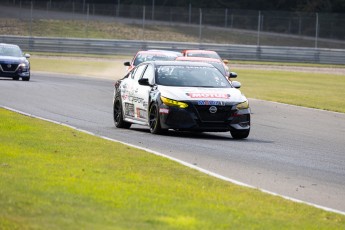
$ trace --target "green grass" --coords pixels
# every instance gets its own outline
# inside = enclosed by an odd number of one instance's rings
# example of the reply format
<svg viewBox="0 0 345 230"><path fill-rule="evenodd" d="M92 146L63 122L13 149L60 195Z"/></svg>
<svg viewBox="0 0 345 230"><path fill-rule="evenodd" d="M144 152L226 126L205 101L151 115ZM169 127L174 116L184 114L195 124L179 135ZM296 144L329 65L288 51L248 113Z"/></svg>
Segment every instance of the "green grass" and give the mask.
<svg viewBox="0 0 345 230"><path fill-rule="evenodd" d="M306 73L281 71L251 70L238 70L237 72L239 76L237 80L241 82L243 86L241 91L245 93L247 97L279 102L307 107L327 110L345 113L344 89L345 87L345 75L334 75L328 74L324 77L315 73Z"/></svg>
<svg viewBox="0 0 345 230"><path fill-rule="evenodd" d="M345 222L345 216L321 210L307 205L296 203L252 189L241 187L206 175L178 164L167 159L127 146L88 135L65 127L17 114L0 108L0 229L213 229L343 229Z"/></svg>
<svg viewBox="0 0 345 230"><path fill-rule="evenodd" d="M3 18L0 22L0 34L8 35L31 36L56 37L91 38L106 39L142 40L159 41L195 42L225 44L232 44L257 45L257 32L253 31L239 30L227 28L223 28L221 24L219 27L212 27L206 26L202 27L201 38L198 26L182 25L170 24L172 25L152 25L148 24L143 28L141 21L134 23L133 21L128 23L123 23L115 19L111 22L107 21L85 20L66 20L36 19L32 21L7 18ZM262 32L260 36L260 44L263 46L267 45L274 46L288 46L311 47L315 46L314 38L306 39L304 37L292 36L281 36L281 34L267 33ZM341 42L332 42L328 40L319 39L318 46L324 48L335 48L344 49L345 45Z"/></svg>
<svg viewBox="0 0 345 230"><path fill-rule="evenodd" d="M291 62L282 62L276 61L278 62L260 61L256 61L236 60L230 60L229 66L230 65L231 66L233 64L244 64L251 65L270 66L278 66L303 67L310 67L329 68L343 68L345 69L345 65L337 64L327 64L311 63L307 63L299 62L301 63ZM344 71L344 76L345 74L345 70Z"/></svg>

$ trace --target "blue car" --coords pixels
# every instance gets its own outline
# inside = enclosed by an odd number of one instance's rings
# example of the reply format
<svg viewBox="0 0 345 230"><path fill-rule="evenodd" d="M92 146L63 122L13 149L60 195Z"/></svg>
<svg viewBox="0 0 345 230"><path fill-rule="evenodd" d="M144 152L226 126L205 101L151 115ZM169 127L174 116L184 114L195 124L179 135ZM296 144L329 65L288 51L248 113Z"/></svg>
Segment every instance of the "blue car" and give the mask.
<svg viewBox="0 0 345 230"><path fill-rule="evenodd" d="M0 77L12 78L14 80L19 80L20 78L24 81L29 81L30 79L30 63L27 58L31 58L29 54L24 54L18 45L0 43Z"/></svg>

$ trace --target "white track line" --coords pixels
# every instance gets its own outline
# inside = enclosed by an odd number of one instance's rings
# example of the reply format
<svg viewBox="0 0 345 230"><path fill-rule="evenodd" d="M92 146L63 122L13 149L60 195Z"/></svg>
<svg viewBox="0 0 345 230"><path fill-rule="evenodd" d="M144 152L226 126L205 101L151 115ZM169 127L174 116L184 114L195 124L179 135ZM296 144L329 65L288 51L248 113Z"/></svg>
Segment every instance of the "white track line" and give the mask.
<svg viewBox="0 0 345 230"><path fill-rule="evenodd" d="M41 117L27 113L14 109L4 106L0 106L1 107L8 110L27 116L35 118L49 122L65 126L87 134L102 138L111 141L119 143L139 149L143 150L148 152L171 160L188 167L194 169L211 176L237 185L246 187L256 189L260 191L271 195L276 196L295 202L304 204L318 208L326 211L333 212L338 214L345 215L344 211L337 210L312 203L296 199L263 189L255 187L251 185L238 181L204 169L170 156L166 155L162 153L138 146L124 142L120 141L107 137L95 134L96 133L91 132L63 123Z"/></svg>

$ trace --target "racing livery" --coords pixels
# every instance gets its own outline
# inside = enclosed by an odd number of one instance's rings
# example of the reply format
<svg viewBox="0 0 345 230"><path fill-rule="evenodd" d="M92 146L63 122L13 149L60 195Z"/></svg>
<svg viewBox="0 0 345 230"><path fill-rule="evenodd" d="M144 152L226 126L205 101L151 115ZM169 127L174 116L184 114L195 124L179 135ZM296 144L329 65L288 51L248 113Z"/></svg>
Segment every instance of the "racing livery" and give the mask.
<svg viewBox="0 0 345 230"><path fill-rule="evenodd" d="M19 80L20 77L24 81L29 81L30 79L30 64L28 60L27 59L31 56L28 54L23 55L23 54L19 46L11 44L0 43L0 77L12 78L14 80Z"/></svg>
<svg viewBox="0 0 345 230"><path fill-rule="evenodd" d="M138 124L148 126L151 133L156 134L161 133L170 129L185 131L210 132L221 132L230 131L233 138L238 139L247 138L250 131L250 110L247 98L239 91L240 82L229 82L226 77L211 64L200 62L172 61L153 61L142 63L129 72L125 77L115 83L113 103L113 113L115 126L119 128L130 128L131 124Z"/></svg>

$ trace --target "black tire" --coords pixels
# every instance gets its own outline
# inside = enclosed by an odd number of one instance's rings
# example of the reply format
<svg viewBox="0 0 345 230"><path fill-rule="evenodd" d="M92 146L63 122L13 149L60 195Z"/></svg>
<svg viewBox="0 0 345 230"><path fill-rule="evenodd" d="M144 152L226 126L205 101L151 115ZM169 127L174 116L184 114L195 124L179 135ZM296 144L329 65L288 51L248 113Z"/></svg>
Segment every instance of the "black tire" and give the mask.
<svg viewBox="0 0 345 230"><path fill-rule="evenodd" d="M30 76L28 77L23 77L22 80L25 81L29 81L30 80Z"/></svg>
<svg viewBox="0 0 345 230"><path fill-rule="evenodd" d="M14 80L18 81L19 79L19 77L13 77L13 81Z"/></svg>
<svg viewBox="0 0 345 230"><path fill-rule="evenodd" d="M234 130L230 131L231 134L234 139L244 139L248 137L250 132L250 129L246 130Z"/></svg>
<svg viewBox="0 0 345 230"><path fill-rule="evenodd" d="M123 120L122 104L120 100L117 97L114 101L113 110L113 115L114 123L117 128L123 128L127 129L130 128L131 124Z"/></svg>
<svg viewBox="0 0 345 230"><path fill-rule="evenodd" d="M149 111L149 122L150 132L153 134L159 134L163 132L162 127L161 129L159 114L159 109L157 104L152 104Z"/></svg>

